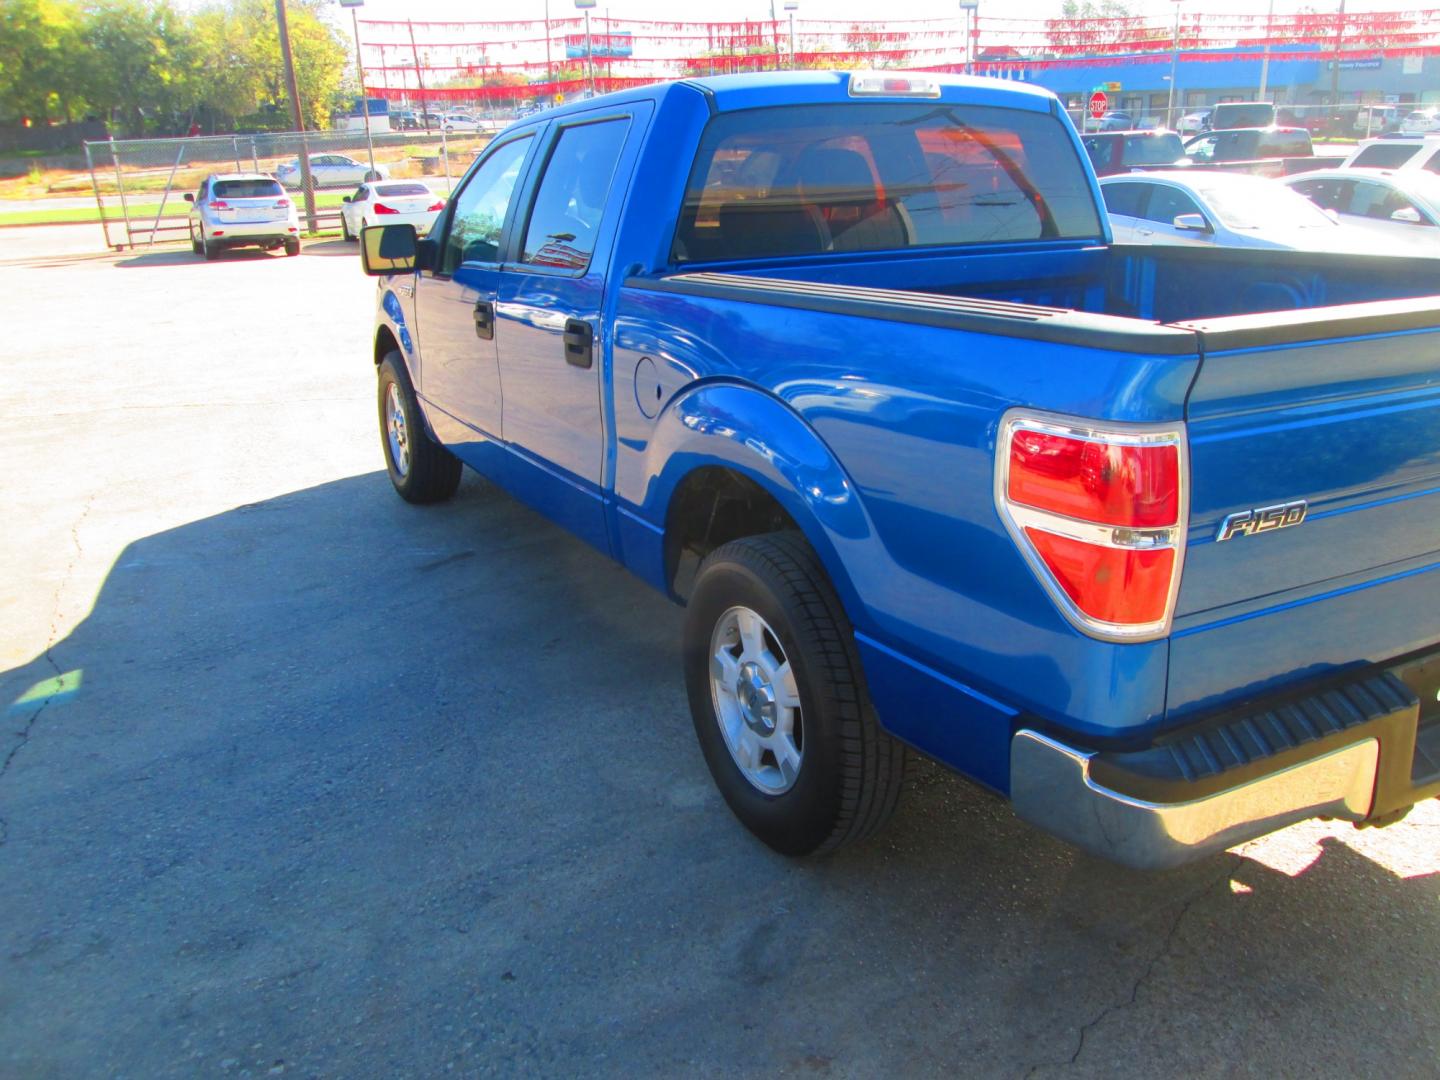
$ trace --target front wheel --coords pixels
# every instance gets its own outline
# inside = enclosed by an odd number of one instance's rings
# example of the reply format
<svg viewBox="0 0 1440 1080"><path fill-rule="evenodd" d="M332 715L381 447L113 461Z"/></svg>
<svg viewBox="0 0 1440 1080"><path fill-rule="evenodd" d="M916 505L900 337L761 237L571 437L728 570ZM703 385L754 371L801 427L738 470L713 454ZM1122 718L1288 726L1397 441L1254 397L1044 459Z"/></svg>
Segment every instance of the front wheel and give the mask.
<svg viewBox="0 0 1440 1080"><path fill-rule="evenodd" d="M813 551L798 533L786 532L738 540L716 549L702 563L687 608L683 652L689 702L698 739L712 776L733 812L757 837L779 852L794 855L823 853L870 834L888 820L898 802L905 766L905 747L882 733L866 693L850 624Z"/></svg>
<svg viewBox="0 0 1440 1080"><path fill-rule="evenodd" d="M461 462L431 437L425 427L411 382L399 352L391 351L378 367L378 405L381 439L390 479L397 493L408 502L422 504L443 501L452 497L459 485L462 469Z"/></svg>

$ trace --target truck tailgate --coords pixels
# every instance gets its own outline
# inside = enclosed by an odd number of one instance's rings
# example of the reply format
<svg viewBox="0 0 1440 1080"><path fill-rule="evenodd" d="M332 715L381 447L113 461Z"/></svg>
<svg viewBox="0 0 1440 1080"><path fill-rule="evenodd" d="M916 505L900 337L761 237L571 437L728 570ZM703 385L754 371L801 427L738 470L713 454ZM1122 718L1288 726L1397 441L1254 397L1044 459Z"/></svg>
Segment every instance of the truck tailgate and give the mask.
<svg viewBox="0 0 1440 1080"><path fill-rule="evenodd" d="M1168 706L1171 716L1302 673L1320 675L1333 666L1394 657L1440 639L1440 300L1428 298L1184 323L1202 337L1203 360L1187 406L1192 483L1187 549L1174 626Z"/></svg>

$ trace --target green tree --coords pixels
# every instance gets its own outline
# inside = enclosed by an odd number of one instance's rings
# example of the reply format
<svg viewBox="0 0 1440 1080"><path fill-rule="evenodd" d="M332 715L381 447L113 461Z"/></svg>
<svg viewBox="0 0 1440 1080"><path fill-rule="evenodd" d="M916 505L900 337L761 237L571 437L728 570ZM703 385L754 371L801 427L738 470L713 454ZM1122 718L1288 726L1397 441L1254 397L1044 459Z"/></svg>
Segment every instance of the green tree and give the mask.
<svg viewBox="0 0 1440 1080"><path fill-rule="evenodd" d="M82 90L91 107L116 115L128 133L143 134L148 123L173 124L175 113L185 111L191 101L189 78L194 66L194 41L187 18L166 0L109 0L86 7L79 31L84 42Z"/></svg>
<svg viewBox="0 0 1440 1080"><path fill-rule="evenodd" d="M82 51L79 32L81 12L71 0L0 0L0 119L15 120L28 118L41 124L50 119L69 119L83 111L83 97L79 86L77 58Z"/></svg>

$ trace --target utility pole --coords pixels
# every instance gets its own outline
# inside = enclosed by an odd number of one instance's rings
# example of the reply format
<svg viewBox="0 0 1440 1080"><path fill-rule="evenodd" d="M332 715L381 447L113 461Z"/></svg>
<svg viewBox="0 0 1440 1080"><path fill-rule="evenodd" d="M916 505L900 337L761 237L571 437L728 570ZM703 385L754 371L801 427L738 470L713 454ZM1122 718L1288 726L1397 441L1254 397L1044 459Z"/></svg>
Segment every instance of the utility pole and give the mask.
<svg viewBox="0 0 1440 1080"><path fill-rule="evenodd" d="M276 0L276 11L280 45L291 108L294 129L301 134L301 146L299 162L307 226L307 230L312 233L317 231L314 189L309 159L308 146L304 134L303 114L289 36L288 21L285 0Z"/></svg>
<svg viewBox="0 0 1440 1080"><path fill-rule="evenodd" d="M412 47L412 55L422 111L422 123L428 133L429 127L428 100L426 96L424 83L412 21L407 20L407 26Z"/></svg>
<svg viewBox="0 0 1440 1080"><path fill-rule="evenodd" d="M365 86L365 79L358 25L357 9L363 5L364 0L340 0L342 6L351 8L355 44L358 82L370 170L372 174L376 172L368 95Z"/></svg>
<svg viewBox="0 0 1440 1080"><path fill-rule="evenodd" d="M554 105L554 75L551 48L551 32L549 10L549 0L544 0L545 55L546 61L546 80L550 105Z"/></svg>

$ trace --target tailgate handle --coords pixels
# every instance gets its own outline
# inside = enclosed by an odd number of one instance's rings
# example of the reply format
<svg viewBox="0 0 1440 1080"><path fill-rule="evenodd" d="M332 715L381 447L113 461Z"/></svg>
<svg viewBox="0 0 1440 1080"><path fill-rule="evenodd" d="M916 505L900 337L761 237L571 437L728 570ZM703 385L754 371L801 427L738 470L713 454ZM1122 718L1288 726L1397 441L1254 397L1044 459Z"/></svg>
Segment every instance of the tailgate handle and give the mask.
<svg viewBox="0 0 1440 1080"><path fill-rule="evenodd" d="M593 361L593 332L589 322L577 319L567 319L563 335L565 358L569 365L584 368L591 368Z"/></svg>
<svg viewBox="0 0 1440 1080"><path fill-rule="evenodd" d="M474 315L475 331L478 338L489 340L494 338L494 305L491 301L481 300L476 303L474 309Z"/></svg>

